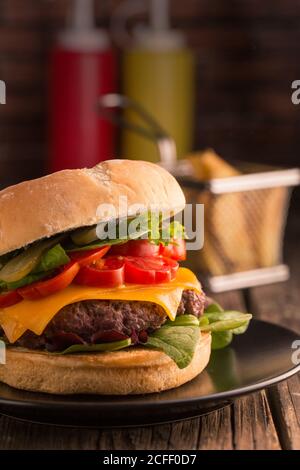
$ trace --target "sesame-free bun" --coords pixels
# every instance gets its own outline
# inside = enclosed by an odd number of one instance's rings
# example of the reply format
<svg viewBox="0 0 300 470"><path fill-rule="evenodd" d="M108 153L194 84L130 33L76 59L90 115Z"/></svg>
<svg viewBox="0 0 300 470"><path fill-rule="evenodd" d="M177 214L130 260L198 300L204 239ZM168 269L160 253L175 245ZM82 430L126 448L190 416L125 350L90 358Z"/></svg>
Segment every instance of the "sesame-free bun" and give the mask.
<svg viewBox="0 0 300 470"><path fill-rule="evenodd" d="M158 210L165 213L175 214L184 208L185 200L182 190L172 175L160 166L149 162L125 160L112 160L101 163L90 169L64 170L35 180L27 181L0 191L0 255L4 254L27 245L39 239L50 237L59 233L80 227L93 225L99 222L131 215L124 203L126 197L128 206L135 204L142 205L147 209ZM120 208L120 197L123 202Z"/></svg>
<svg viewBox="0 0 300 470"><path fill-rule="evenodd" d="M195 378L206 366L209 360L211 349L211 334L203 334L198 344L193 358L190 364L184 369L179 369L175 363L164 352L133 347L126 350L112 352L79 354L73 355L52 355L40 352L29 352L16 348L8 348L6 352L6 365L0 365L0 381L19 389L31 391L58 394L84 394L119 395L140 394L158 392L177 387Z"/></svg>

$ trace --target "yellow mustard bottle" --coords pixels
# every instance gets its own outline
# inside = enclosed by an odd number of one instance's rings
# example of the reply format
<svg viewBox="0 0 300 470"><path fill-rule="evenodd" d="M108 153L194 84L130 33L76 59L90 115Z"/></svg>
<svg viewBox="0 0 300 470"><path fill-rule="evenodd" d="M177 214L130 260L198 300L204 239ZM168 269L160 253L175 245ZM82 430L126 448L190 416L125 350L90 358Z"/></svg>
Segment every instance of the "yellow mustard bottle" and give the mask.
<svg viewBox="0 0 300 470"><path fill-rule="evenodd" d="M122 68L123 72L123 93L140 104L154 117L164 130L172 136L176 143L178 156L183 157L192 150L194 129L195 75L195 63L193 54L186 45L184 36L179 32L169 28L168 9L168 2L164 0L153 0L151 12L151 28L136 28L134 43L124 52ZM123 158L140 159L156 162L159 160L159 154L155 143L131 131L124 130L122 134L122 154ZM139 117L129 110L125 114L125 118L140 125Z"/></svg>

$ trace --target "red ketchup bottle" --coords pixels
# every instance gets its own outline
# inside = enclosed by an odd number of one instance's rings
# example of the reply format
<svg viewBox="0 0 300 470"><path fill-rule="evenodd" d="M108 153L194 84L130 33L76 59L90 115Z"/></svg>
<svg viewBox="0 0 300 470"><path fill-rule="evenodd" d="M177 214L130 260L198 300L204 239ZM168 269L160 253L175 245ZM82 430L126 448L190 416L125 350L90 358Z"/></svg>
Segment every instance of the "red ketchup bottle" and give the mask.
<svg viewBox="0 0 300 470"><path fill-rule="evenodd" d="M108 36L105 31L94 27L93 0L74 0L74 5L70 26L59 34L57 43L54 48L51 55L50 70L49 110L50 114L50 146L48 170L52 172L68 168L90 167L105 159L112 158L114 153L114 128L108 121L100 117L96 108L98 97L103 94L116 91L116 67L114 54Z"/></svg>

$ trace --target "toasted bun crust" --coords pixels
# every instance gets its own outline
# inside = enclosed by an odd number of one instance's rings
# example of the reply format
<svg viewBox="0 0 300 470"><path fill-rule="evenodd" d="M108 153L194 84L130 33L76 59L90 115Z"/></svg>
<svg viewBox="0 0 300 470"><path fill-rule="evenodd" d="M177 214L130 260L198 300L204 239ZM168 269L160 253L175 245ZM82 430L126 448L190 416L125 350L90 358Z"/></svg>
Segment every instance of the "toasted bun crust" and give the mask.
<svg viewBox="0 0 300 470"><path fill-rule="evenodd" d="M117 395L139 394L157 392L180 386L196 377L206 366L209 360L211 349L211 334L204 334L201 338L192 361L186 369L179 369L175 363L166 355L160 351L137 348L133 348L126 351L110 352L94 354L83 354L64 356L54 356L46 353L26 352L16 348L9 348L7 352L6 365L0 365L0 381L19 389L58 394L84 394Z"/></svg>
<svg viewBox="0 0 300 470"><path fill-rule="evenodd" d="M37 240L80 227L93 225L99 222L130 215L126 207L119 206L121 197L127 197L128 206L135 204L142 205L149 209L153 208L165 212L177 213L184 208L185 200L182 190L172 175L159 166L148 162L125 160L111 160L99 164L92 169L70 170L65 170L37 179L24 182L0 191L0 255L25 246ZM107 207L99 207L103 203Z"/></svg>

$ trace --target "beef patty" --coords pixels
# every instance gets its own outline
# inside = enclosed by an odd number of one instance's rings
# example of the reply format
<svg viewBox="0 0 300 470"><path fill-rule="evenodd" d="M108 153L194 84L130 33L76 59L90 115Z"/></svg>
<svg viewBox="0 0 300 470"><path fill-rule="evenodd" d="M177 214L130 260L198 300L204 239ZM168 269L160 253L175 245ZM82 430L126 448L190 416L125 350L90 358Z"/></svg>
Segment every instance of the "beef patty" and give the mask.
<svg viewBox="0 0 300 470"><path fill-rule="evenodd" d="M130 337L135 342L146 341L147 335L163 325L167 318L163 308L156 304L140 301L135 301L87 300L68 305L61 309L48 325L42 335L38 336L31 332L26 332L18 341L16 345L32 349L62 350L71 345L84 343L93 344L101 342L121 340ZM203 314L206 299L204 293L200 294L192 290L184 290L176 315L191 314L198 317Z"/></svg>

